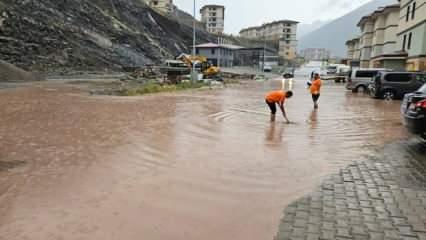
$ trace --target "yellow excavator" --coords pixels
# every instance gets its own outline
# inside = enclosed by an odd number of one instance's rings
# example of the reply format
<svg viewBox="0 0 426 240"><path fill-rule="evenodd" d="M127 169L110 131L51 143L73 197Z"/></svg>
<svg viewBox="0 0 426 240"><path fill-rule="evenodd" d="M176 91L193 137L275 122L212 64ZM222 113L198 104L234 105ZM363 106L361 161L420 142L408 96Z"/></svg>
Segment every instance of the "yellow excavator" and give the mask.
<svg viewBox="0 0 426 240"><path fill-rule="evenodd" d="M206 57L197 55L193 55L181 54L176 59L181 61L185 63L188 67L188 68L192 69L195 64L196 69L198 69L202 72L204 80L205 79L211 79L220 78L220 70L218 67L214 66L209 62L208 61Z"/></svg>

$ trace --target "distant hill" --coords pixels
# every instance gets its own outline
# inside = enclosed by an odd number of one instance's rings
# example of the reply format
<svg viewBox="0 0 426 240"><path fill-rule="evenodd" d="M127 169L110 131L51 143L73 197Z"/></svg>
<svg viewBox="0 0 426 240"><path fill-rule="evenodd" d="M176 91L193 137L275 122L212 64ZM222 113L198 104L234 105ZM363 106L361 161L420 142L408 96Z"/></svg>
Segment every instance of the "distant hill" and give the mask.
<svg viewBox="0 0 426 240"><path fill-rule="evenodd" d="M379 7L397 3L397 0L374 0L339 18L304 36L299 39L299 49L302 50L308 48L325 48L331 50L332 55L342 57L346 56L346 49L345 42L349 39L359 34L359 28L356 26L362 16L368 15L374 11Z"/></svg>
<svg viewBox="0 0 426 240"><path fill-rule="evenodd" d="M297 34L297 35L299 39L304 36L314 31L331 22L331 20L326 20L328 21L316 21L310 24L304 24L302 23L298 25Z"/></svg>

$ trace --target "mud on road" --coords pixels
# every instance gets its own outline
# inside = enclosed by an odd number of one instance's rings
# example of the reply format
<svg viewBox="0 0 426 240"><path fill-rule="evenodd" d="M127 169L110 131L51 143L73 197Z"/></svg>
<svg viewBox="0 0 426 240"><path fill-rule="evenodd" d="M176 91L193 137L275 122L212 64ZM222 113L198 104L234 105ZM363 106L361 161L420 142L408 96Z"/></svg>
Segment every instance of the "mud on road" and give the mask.
<svg viewBox="0 0 426 240"><path fill-rule="evenodd" d="M226 89L163 94L128 98L89 96L81 91L64 88L31 87L0 90L0 236L7 240L26 239L38 240L53 239L180 239L184 240L215 239L274 239L285 206L320 184L321 179L354 161L361 161L389 142L407 137L400 120L399 103L374 100L366 96L348 94L341 85L325 84L318 112L312 110L311 98L305 88L303 79L294 83L295 97L287 102L287 111L294 124L287 125L280 121L273 124L268 122L268 111L263 99L266 91L280 87L281 82L249 83Z"/></svg>

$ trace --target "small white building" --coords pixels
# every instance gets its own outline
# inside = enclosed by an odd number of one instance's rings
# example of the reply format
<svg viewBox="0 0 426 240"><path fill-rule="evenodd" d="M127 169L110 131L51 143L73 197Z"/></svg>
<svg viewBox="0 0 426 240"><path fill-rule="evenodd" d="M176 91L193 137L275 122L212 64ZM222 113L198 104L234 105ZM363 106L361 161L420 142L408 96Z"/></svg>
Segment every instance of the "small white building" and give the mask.
<svg viewBox="0 0 426 240"><path fill-rule="evenodd" d="M205 43L205 44L196 45L196 55L198 55L203 56L207 58L209 62L216 66L223 67L232 67L234 62L234 55L235 51L242 48L242 47L234 45L228 44Z"/></svg>

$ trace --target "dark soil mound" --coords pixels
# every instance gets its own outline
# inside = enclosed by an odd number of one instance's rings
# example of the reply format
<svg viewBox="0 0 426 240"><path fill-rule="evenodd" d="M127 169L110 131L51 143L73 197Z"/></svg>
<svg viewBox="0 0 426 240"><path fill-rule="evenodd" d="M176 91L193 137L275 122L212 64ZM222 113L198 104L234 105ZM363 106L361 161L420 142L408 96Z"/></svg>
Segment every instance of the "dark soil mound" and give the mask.
<svg viewBox="0 0 426 240"><path fill-rule="evenodd" d="M25 71L13 65L6 62L0 60L0 82L15 81L32 81L41 80L40 77L35 74Z"/></svg>
<svg viewBox="0 0 426 240"><path fill-rule="evenodd" d="M26 70L53 71L70 70L90 70L119 69L123 67L136 66L153 63L159 63L182 52L189 52L192 44L192 29L188 25L180 23L169 17L162 16L145 5L142 0L2 0L0 4L0 58ZM198 43L215 40L208 33L198 31Z"/></svg>

